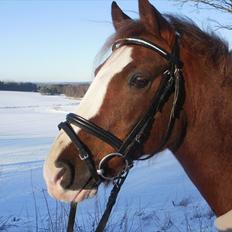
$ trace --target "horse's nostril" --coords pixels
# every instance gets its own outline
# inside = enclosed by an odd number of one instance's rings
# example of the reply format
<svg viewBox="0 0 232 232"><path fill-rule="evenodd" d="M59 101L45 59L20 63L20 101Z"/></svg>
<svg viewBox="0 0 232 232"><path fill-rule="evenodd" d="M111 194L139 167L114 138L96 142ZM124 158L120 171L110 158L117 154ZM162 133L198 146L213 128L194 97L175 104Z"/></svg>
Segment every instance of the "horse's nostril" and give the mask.
<svg viewBox="0 0 232 232"><path fill-rule="evenodd" d="M69 189L72 185L74 181L75 171L74 165L71 163L67 161L61 161L57 162L57 167L61 168L60 175L59 173L61 181L60 184L64 189Z"/></svg>

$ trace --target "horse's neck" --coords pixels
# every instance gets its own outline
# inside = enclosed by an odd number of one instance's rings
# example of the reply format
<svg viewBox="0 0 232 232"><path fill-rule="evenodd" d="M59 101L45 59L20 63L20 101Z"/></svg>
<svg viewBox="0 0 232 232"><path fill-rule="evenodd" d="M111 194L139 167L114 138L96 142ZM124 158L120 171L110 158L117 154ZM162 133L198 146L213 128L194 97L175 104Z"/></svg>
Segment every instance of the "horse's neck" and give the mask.
<svg viewBox="0 0 232 232"><path fill-rule="evenodd" d="M191 62L189 66L185 64L185 83L186 97L184 107L184 111L187 116L187 123L188 123L186 136L182 145L175 153L177 158L180 162L193 182L208 202L217 215L223 214L232 209L232 132L232 122L231 118L232 112L231 95L231 82L229 87L227 82L223 76L218 75L218 71L213 68L206 70L201 70L202 67L205 68L204 64Z"/></svg>
<svg viewBox="0 0 232 232"><path fill-rule="evenodd" d="M227 79L228 79L230 83L227 85L230 85L230 89L232 86L232 50L231 50L226 61L227 65L226 66L226 70L225 75Z"/></svg>

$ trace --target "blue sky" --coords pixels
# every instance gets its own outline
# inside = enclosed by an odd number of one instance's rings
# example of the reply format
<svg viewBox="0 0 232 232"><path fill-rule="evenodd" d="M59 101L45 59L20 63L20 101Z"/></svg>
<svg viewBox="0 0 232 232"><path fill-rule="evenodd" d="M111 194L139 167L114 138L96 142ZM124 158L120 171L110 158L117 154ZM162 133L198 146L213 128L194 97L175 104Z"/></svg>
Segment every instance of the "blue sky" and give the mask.
<svg viewBox="0 0 232 232"><path fill-rule="evenodd" d="M25 1L15 0L0 0L0 80L51 82L88 81L92 79L93 65L95 56L108 36L113 33L110 14L111 0L90 0L54 1L41 1L29 0ZM222 23L231 21L231 16L220 14L212 10L195 10L189 6L182 8L172 1L168 0L150 0L161 12L185 15L197 22L201 27L206 28L214 23L209 19L220 20ZM132 17L137 18L137 0L119 0L118 3L124 11ZM217 32L219 33L230 42L232 48L232 32L222 30Z"/></svg>

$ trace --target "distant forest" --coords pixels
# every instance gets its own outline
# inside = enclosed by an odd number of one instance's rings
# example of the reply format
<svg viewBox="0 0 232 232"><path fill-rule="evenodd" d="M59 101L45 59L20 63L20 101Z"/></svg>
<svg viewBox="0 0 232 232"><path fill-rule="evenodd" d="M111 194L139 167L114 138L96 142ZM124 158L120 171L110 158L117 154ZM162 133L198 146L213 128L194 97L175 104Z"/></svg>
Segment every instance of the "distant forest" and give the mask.
<svg viewBox="0 0 232 232"><path fill-rule="evenodd" d="M56 95L63 94L69 97L72 97L79 98L83 97L88 88L90 84L88 83L71 83L65 84L67 83L61 84L40 83L20 82L10 82L0 81L0 91L18 91L35 92L39 92L44 95Z"/></svg>
<svg viewBox="0 0 232 232"><path fill-rule="evenodd" d="M15 91L37 92L37 85L29 82L6 82L0 81L0 90Z"/></svg>
<svg viewBox="0 0 232 232"><path fill-rule="evenodd" d="M74 83L70 84L39 84L37 87L39 92L42 94L48 95L52 95L63 94L69 97L79 98L83 97L87 90L90 84L88 83Z"/></svg>

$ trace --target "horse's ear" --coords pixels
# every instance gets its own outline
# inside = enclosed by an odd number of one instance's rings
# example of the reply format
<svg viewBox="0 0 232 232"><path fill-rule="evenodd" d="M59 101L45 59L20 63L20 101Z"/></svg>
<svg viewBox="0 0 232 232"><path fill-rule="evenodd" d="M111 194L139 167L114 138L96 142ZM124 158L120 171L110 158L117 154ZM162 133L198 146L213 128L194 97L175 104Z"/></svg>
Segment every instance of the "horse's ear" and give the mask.
<svg viewBox="0 0 232 232"><path fill-rule="evenodd" d="M113 24L116 30L118 30L122 24L125 20L131 20L131 18L124 13L120 8L114 0L112 3L112 6L111 11Z"/></svg>
<svg viewBox="0 0 232 232"><path fill-rule="evenodd" d="M148 0L139 0L139 12L141 21L142 21L147 29L152 32L156 34L161 35L161 32L168 29L171 29L171 27L169 24L157 9L151 4L150 4Z"/></svg>

